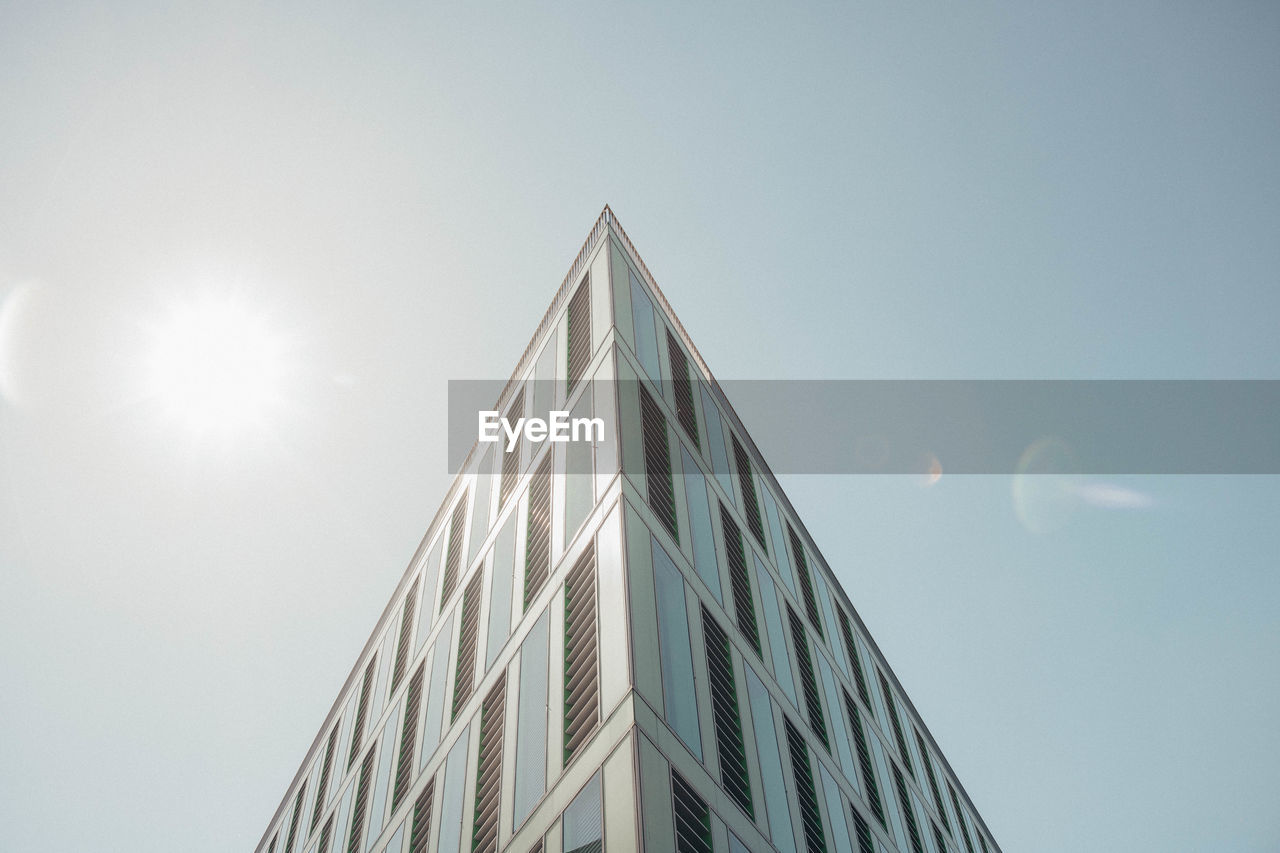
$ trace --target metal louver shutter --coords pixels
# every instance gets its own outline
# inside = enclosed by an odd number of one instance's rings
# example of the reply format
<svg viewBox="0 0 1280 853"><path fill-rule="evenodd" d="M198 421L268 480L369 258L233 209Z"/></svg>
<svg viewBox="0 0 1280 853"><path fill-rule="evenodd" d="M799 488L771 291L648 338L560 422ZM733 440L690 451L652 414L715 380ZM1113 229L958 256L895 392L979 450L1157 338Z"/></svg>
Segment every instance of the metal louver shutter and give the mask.
<svg viewBox="0 0 1280 853"><path fill-rule="evenodd" d="M566 766L595 729L599 721L599 668L598 653L595 555L593 543L567 574L565 585L564 753Z"/></svg>
<svg viewBox="0 0 1280 853"><path fill-rule="evenodd" d="M531 478L527 508L527 521L524 590L524 605L525 611L547 581L550 567L550 506L552 471L552 457L549 452Z"/></svg>
<svg viewBox="0 0 1280 853"><path fill-rule="evenodd" d="M462 607L462 619L457 652L451 720L456 720L458 714L472 694L474 687L480 602L482 591L483 572L478 569L464 591Z"/></svg>
<svg viewBox="0 0 1280 853"><path fill-rule="evenodd" d="M430 840L433 803L434 779L429 780L424 788L420 793L414 803L410 836L409 853L426 853L427 848Z"/></svg>
<svg viewBox="0 0 1280 853"><path fill-rule="evenodd" d="M850 809L854 824L859 853L875 853L875 848L870 827L867 822L857 810L850 804Z"/></svg>
<svg viewBox="0 0 1280 853"><path fill-rule="evenodd" d="M728 636L704 605L701 610L714 722L722 785L733 800L750 817L754 818L754 814L744 747L740 714L733 665Z"/></svg>
<svg viewBox="0 0 1280 853"><path fill-rule="evenodd" d="M416 577L408 592L404 603L390 690L393 694L403 677L407 664L407 653L416 607L416 602L420 581Z"/></svg>
<svg viewBox="0 0 1280 853"><path fill-rule="evenodd" d="M920 756L937 810L947 833L951 834L951 829L934 770L925 741L919 729L915 727L914 732Z"/></svg>
<svg viewBox="0 0 1280 853"><path fill-rule="evenodd" d="M283 853L292 853L294 846L297 830L301 815L301 809L305 794L306 786L305 781L296 796Z"/></svg>
<svg viewBox="0 0 1280 853"><path fill-rule="evenodd" d="M891 761L896 790L909 837L913 853L924 853L923 846L915 816L914 810L911 805L910 796L901 771L896 764Z"/></svg>
<svg viewBox="0 0 1280 853"><path fill-rule="evenodd" d="M867 799L873 814L883 827L885 825L885 816L866 736L859 710L850 694L842 689L843 696L855 739L855 744Z"/></svg>
<svg viewBox="0 0 1280 853"><path fill-rule="evenodd" d="M519 478L522 447L521 439L517 437L517 442L511 450L507 451L505 435L500 435L499 439L502 448L501 473L499 492L499 514ZM513 399L506 416L510 424L516 424L524 415L524 391L523 386Z"/></svg>
<svg viewBox="0 0 1280 853"><path fill-rule="evenodd" d="M330 815L321 831L317 848L317 853L328 853L331 840L334 819L334 815Z"/></svg>
<svg viewBox="0 0 1280 853"><path fill-rule="evenodd" d="M668 353L675 397L677 421L696 448L700 449L696 415L687 358L679 343L668 328L666 333Z"/></svg>
<svg viewBox="0 0 1280 853"><path fill-rule="evenodd" d="M902 762L914 780L915 775L906 740L903 731L899 715L891 688L882 670L877 671L881 688L885 698L885 702L890 718L891 724Z"/></svg>
<svg viewBox="0 0 1280 853"><path fill-rule="evenodd" d="M837 611L846 652L854 671L855 679L858 692L864 704L870 709L871 701L864 671L850 623L849 618L843 609L837 606Z"/></svg>
<svg viewBox="0 0 1280 853"><path fill-rule="evenodd" d="M808 566L803 543L789 520L787 526L788 534L796 572L800 580L806 611L808 618L820 637L825 639L813 585L813 580Z"/></svg>
<svg viewBox="0 0 1280 853"><path fill-rule="evenodd" d="M637 384L640 403L646 484L649 505L670 534L679 542L666 421L660 407L646 388L641 384Z"/></svg>
<svg viewBox="0 0 1280 853"><path fill-rule="evenodd" d="M591 321L590 276L589 272L579 285L569 304L567 314L568 333L566 397L570 394L583 374L590 360L591 352Z"/></svg>
<svg viewBox="0 0 1280 853"><path fill-rule="evenodd" d="M450 523L450 527L440 604L441 613L455 588L462 552L462 540L464 529L468 494L464 490L453 511Z"/></svg>
<svg viewBox="0 0 1280 853"><path fill-rule="evenodd" d="M314 831L323 807L331 770L332 759L339 731L340 723L334 725L327 742L324 757L322 761L320 777L317 789L311 822L310 830Z"/></svg>
<svg viewBox="0 0 1280 853"><path fill-rule="evenodd" d="M803 830L808 853L826 853L825 836L816 794L808 750L803 739L790 720L784 718L784 721L797 797L801 812Z"/></svg>
<svg viewBox="0 0 1280 853"><path fill-rule="evenodd" d="M366 667L362 682L353 729L348 764L348 770L354 762L363 743L364 729L368 710L369 696L375 671L376 653L370 660Z"/></svg>
<svg viewBox="0 0 1280 853"><path fill-rule="evenodd" d="M974 848L970 837L962 808L954 787L948 778L946 783L955 814L967 852L968 853L974 853Z"/></svg>
<svg viewBox="0 0 1280 853"><path fill-rule="evenodd" d="M673 768L671 774L676 853L712 853L713 848L710 823L710 812L707 804Z"/></svg>
<svg viewBox="0 0 1280 853"><path fill-rule="evenodd" d="M785 603L790 627L793 650L801 676L805 701L810 727L826 749L830 750L824 715L820 700L811 656L803 624L789 603Z"/></svg>
<svg viewBox="0 0 1280 853"><path fill-rule="evenodd" d="M372 774L375 754L375 748L371 746L363 760L359 774L355 795L350 835L348 840L347 853L360 853L363 849L363 838L368 801L370 778Z"/></svg>
<svg viewBox="0 0 1280 853"><path fill-rule="evenodd" d="M720 509L724 544L729 566L736 618L740 632L749 642L758 657L762 654L754 607L752 589L746 565L746 558L740 530L726 506L722 502Z"/></svg>
<svg viewBox="0 0 1280 853"><path fill-rule="evenodd" d="M502 756L506 680L504 673L486 696L482 705L480 742L477 764L477 772L472 849L473 853L496 853L498 841L498 826L500 803Z"/></svg>
<svg viewBox="0 0 1280 853"><path fill-rule="evenodd" d="M539 837L529 849L528 853L543 853L544 847L543 839Z"/></svg>
<svg viewBox="0 0 1280 853"><path fill-rule="evenodd" d="M407 694L401 741L392 800L392 811L394 812L408 791L412 778L412 767L417 734L418 718L420 710L425 672L425 660L415 670L410 680Z"/></svg>
<svg viewBox="0 0 1280 853"><path fill-rule="evenodd" d="M946 841L939 826L936 822L931 822L936 847L939 853L947 853L948 849L946 845Z"/></svg>
<svg viewBox="0 0 1280 853"><path fill-rule="evenodd" d="M732 441L741 494L744 505L744 511L752 534L762 548L767 551L764 530L756 493L750 458L736 435L732 435Z"/></svg>

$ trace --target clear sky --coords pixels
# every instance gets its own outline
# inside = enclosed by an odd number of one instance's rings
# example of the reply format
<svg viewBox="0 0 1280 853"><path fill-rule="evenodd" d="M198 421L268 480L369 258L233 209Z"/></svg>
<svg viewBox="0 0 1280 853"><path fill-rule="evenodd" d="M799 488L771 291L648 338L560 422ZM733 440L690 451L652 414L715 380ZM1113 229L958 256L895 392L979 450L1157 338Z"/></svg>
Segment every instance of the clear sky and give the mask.
<svg viewBox="0 0 1280 853"><path fill-rule="evenodd" d="M0 685L0 824L9 850L247 851L256 843L444 493L446 380L508 376L600 207L611 203L712 369L722 378L1280 378L1280 6L1133 1L1121 3L571 5L534 13L523 4L417 5L10 3L0 8ZM1280 848L1280 574L1280 485L1274 477L1130 477L1048 529L1016 513L1009 478L944 476L931 488L910 477L784 478L793 501L1005 851L1272 851ZM156 352L169 363L223 328L244 333L209 410L157 390Z"/></svg>

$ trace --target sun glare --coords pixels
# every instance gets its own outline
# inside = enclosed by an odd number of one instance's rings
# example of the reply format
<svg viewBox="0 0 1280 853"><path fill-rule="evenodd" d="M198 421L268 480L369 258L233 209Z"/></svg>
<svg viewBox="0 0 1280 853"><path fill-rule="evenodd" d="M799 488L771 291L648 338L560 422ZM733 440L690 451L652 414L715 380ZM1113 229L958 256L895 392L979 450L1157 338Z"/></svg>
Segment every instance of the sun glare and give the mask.
<svg viewBox="0 0 1280 853"><path fill-rule="evenodd" d="M151 348L149 377L152 394L168 417L199 433L215 432L228 433L264 425L280 403L286 362L285 340L263 317L234 300L207 298L175 308L155 329Z"/></svg>

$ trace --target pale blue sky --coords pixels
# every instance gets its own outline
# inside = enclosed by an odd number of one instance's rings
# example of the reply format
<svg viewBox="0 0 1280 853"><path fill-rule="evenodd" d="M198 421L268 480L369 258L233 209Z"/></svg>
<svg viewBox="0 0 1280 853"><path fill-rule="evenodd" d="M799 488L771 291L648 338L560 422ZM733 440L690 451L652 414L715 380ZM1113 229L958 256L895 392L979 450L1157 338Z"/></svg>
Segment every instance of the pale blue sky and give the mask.
<svg viewBox="0 0 1280 853"><path fill-rule="evenodd" d="M1280 374L1280 9L1268 3L1127 3L618 7L315 8L314 4L7 4L0 14L0 392L0 822L11 849L248 850L257 841L443 494L446 380L508 375L602 204L611 203L712 369L723 378L1277 378ZM1145 509L1082 508L1060 529L1035 534L1018 522L1007 477L944 477L931 489L910 478L788 478L792 499L1005 851L1265 851L1280 848L1280 754L1279 485L1274 478L1131 478L1119 484L1150 498ZM146 333L173 303L231 290L289 336L294 366L268 428L216 443L180 432L135 393Z"/></svg>

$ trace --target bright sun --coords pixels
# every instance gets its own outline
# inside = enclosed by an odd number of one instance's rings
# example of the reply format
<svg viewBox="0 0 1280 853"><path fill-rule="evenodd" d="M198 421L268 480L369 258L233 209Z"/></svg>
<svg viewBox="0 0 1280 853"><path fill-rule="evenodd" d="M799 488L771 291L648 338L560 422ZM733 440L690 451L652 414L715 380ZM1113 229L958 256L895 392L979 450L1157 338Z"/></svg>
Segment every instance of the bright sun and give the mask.
<svg viewBox="0 0 1280 853"><path fill-rule="evenodd" d="M280 400L286 363L285 339L271 328L265 318L233 299L206 298L175 308L155 330L151 344L149 378L153 398L160 404L166 415L196 432L233 432L265 424Z"/></svg>

